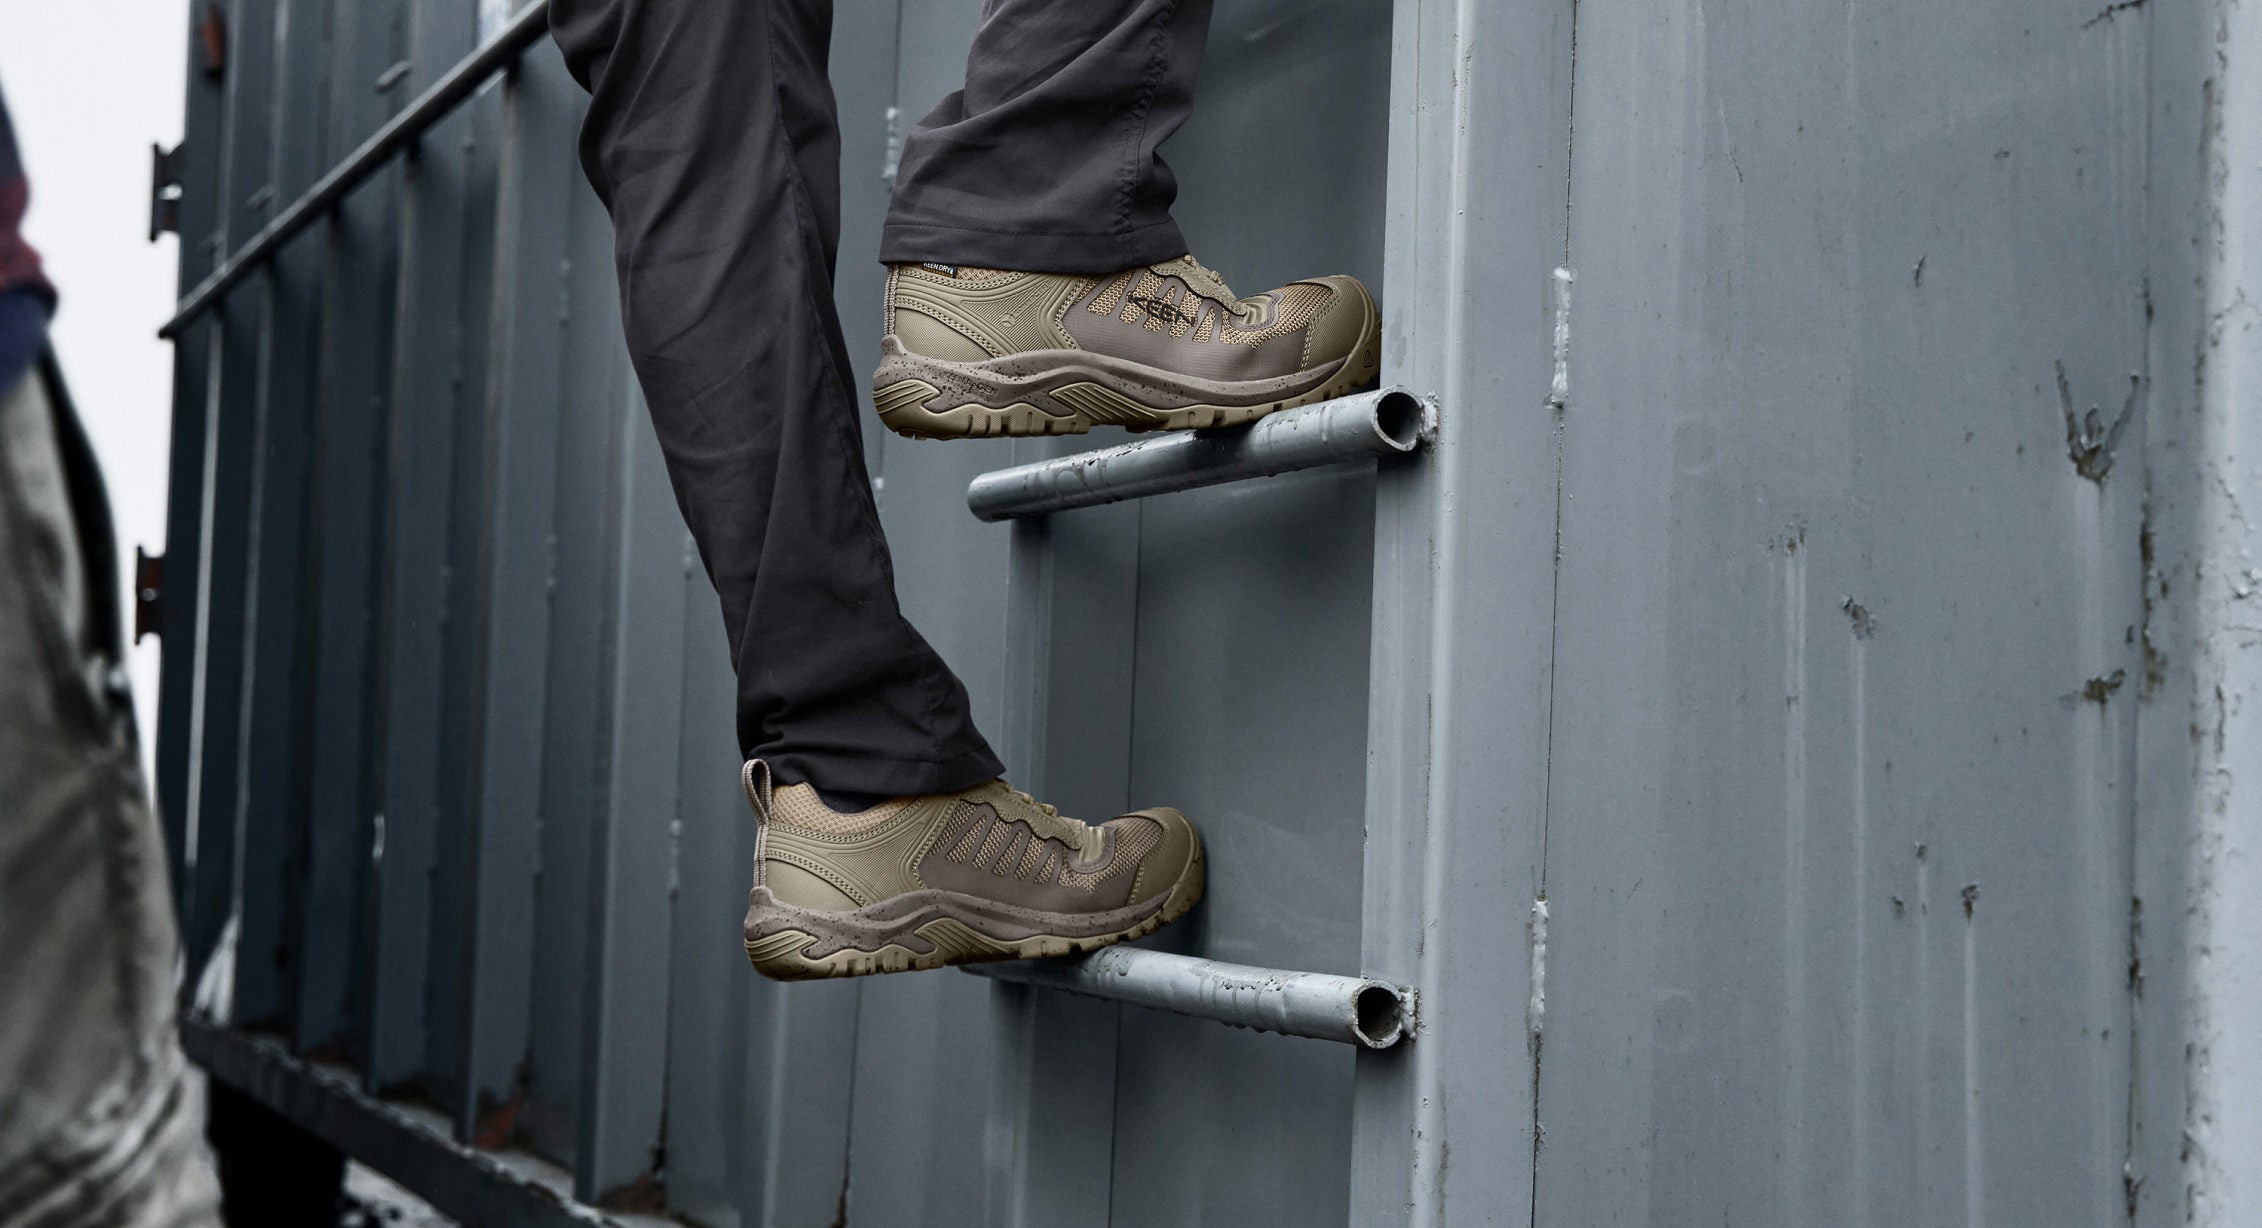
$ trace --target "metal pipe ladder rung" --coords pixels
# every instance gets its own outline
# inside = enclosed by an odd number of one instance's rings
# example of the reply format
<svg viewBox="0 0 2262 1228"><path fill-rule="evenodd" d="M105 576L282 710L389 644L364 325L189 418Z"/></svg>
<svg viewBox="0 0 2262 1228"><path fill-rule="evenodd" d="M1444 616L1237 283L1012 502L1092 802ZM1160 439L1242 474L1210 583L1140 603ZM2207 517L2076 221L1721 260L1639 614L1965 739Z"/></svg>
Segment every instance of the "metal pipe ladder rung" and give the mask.
<svg viewBox="0 0 2262 1228"><path fill-rule="evenodd" d="M968 506L977 518L992 522L1217 485L1296 470L1412 452L1433 435L1435 417L1430 404L1401 387L1387 387L1271 414L1244 428L1178 433L981 474L968 487Z"/></svg>
<svg viewBox="0 0 2262 1228"><path fill-rule="evenodd" d="M1077 958L1026 960L970 965L963 970L1001 981L1030 985L1153 1008L1255 1030L1348 1043L1371 1049L1388 1049L1411 1037L1415 1027L1415 995L1412 989L1367 977L1261 968L1127 946L1114 946Z"/></svg>

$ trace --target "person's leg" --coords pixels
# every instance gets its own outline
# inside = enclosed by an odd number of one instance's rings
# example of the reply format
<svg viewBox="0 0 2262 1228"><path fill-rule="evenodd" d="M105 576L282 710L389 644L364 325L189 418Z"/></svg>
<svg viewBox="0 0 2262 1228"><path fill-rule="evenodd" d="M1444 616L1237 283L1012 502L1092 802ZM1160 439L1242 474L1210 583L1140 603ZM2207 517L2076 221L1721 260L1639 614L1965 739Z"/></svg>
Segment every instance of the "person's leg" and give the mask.
<svg viewBox="0 0 2262 1228"><path fill-rule="evenodd" d="M964 690L900 616L861 453L850 376L830 290L837 226L837 137L824 70L830 0L553 0L553 32L593 101L582 139L585 165L616 226L627 337L684 512L702 549L736 641L747 791L758 821L756 868L744 930L748 957L766 975L790 979L884 972L995 958L1066 954L1141 935L1183 914L1202 894L1200 838L1183 814L1161 808L1085 825L1012 790L968 718ZM819 790L905 795L851 801Z"/></svg>
<svg viewBox="0 0 2262 1228"><path fill-rule="evenodd" d="M1223 427L1349 393L1379 376L1380 316L1365 288L1349 276L1314 277L1243 299L1191 258L1170 213L1177 183L1156 151L1189 114L1210 10L1206 0L990 0L974 42L964 89L946 99L907 139L881 251L890 270L880 364L871 382L881 422L904 435L935 438L1083 433L1099 423L1139 430Z"/></svg>
<svg viewBox="0 0 2262 1228"><path fill-rule="evenodd" d="M585 171L613 217L626 337L680 504L719 595L738 673L740 746L787 781L879 795L935 793L972 786L1003 773L972 721L964 687L901 614L860 444L857 395L831 292L838 223L838 139L826 66L831 0L554 0L551 27L573 74L592 94L580 144Z"/></svg>
<svg viewBox="0 0 2262 1228"><path fill-rule="evenodd" d="M1156 150L1189 116L1210 17L1210 0L988 0L968 60L965 86L934 109L905 140L880 256L888 264L931 262L1033 272L1102 274L1167 261L1188 251L1170 214L1177 183Z"/></svg>

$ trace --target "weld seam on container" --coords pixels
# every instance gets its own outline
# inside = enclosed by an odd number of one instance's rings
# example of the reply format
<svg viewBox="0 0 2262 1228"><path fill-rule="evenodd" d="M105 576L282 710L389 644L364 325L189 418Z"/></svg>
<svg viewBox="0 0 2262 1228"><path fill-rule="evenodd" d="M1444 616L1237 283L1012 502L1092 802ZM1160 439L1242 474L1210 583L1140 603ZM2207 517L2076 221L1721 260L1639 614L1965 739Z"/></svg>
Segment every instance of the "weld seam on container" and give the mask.
<svg viewBox="0 0 2262 1228"><path fill-rule="evenodd" d="M1410 453L1431 435L1429 404L1402 388L1391 387L1270 414L1247 428L1176 433L1125 445L981 474L968 486L968 506L977 518L990 522L1091 506L1379 456Z"/></svg>
<svg viewBox="0 0 2262 1228"><path fill-rule="evenodd" d="M965 966L965 971L990 978L1134 1004L1251 1029L1352 1044L1371 1049L1390 1049L1413 1032L1414 996L1410 989L1364 977L1261 968L1117 945L1081 958L1013 961Z"/></svg>
<svg viewBox="0 0 2262 1228"><path fill-rule="evenodd" d="M490 78L515 63L520 54L546 34L549 0L537 0L518 12L502 30L454 66L290 204L180 301L173 316L158 330L161 338L171 339L321 215L479 89Z"/></svg>

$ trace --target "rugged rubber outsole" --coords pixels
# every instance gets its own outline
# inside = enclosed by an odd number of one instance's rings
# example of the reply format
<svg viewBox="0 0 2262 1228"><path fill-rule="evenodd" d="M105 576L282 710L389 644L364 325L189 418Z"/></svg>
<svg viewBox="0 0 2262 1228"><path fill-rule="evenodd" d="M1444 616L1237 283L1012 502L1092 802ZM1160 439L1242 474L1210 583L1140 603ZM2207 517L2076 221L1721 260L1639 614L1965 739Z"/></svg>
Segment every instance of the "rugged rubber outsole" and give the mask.
<svg viewBox="0 0 2262 1228"><path fill-rule="evenodd" d="M1379 378L1380 318L1372 298L1362 295L1366 315L1358 343L1336 364L1273 379L1235 382L1205 381L1107 356L1072 350L1035 351L977 363L946 361L907 352L893 334L882 339L883 359L874 378L874 400L882 423L903 437L935 439L1085 434L1095 425L1117 425L1134 432L1217 428L1246 424L1273 412L1348 395Z"/></svg>
<svg viewBox="0 0 2262 1228"><path fill-rule="evenodd" d="M803 909L777 902L766 887L754 888L746 921L746 952L755 969L772 980L793 981L923 970L970 963L1073 955L1142 937L1183 916L1201 898L1205 880L1203 854L1198 842L1188 864L1157 907L1144 905L1095 916L1035 913L948 892L915 893L928 898L906 908L904 896L845 913ZM812 955L809 951L858 931L879 936L872 946L852 942ZM1090 933L1048 932L1033 927L1049 922L1055 930L1077 930L1095 922L1104 927Z"/></svg>

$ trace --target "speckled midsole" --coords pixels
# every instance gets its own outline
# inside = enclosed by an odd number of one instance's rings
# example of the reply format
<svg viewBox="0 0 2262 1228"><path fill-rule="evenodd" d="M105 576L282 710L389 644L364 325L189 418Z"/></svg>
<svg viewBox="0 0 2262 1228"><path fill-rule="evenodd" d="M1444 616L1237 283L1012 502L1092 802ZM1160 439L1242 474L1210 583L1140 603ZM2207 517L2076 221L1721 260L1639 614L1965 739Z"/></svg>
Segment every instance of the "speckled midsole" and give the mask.
<svg viewBox="0 0 2262 1228"><path fill-rule="evenodd" d="M882 391L912 382L929 385L937 391L920 406L935 412L973 403L994 409L1025 404L1059 417L1073 417L1089 408L1054 400L1055 390L1097 384L1154 410L1169 411L1197 405L1256 406L1299 397L1326 383L1359 356L1358 352L1322 366L1274 378L1243 381L1214 381L1179 375L1125 359L1079 350L1028 351L975 363L945 361L907 352L892 334L882 339L882 359L873 377L874 390Z"/></svg>
<svg viewBox="0 0 2262 1228"><path fill-rule="evenodd" d="M1141 904L1100 912L1077 914L1033 910L953 892L932 889L907 893L857 909L840 911L804 908L779 902L767 887L753 888L744 927L746 942L756 944L769 935L790 931L813 935L817 940L799 953L806 959L820 958L841 950L878 951L892 945L923 955L935 947L917 931L940 919L953 920L998 943L1015 943L1037 937L1088 938L1131 928L1166 906L1174 893L1166 892Z"/></svg>

